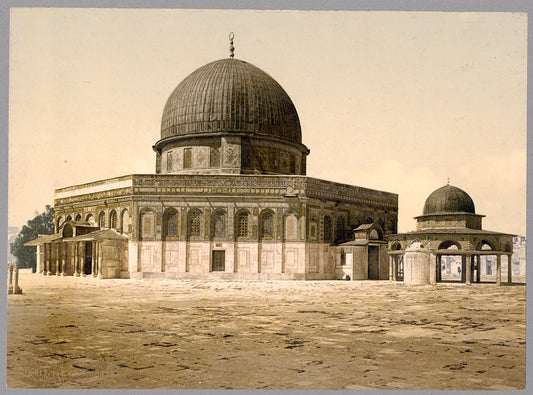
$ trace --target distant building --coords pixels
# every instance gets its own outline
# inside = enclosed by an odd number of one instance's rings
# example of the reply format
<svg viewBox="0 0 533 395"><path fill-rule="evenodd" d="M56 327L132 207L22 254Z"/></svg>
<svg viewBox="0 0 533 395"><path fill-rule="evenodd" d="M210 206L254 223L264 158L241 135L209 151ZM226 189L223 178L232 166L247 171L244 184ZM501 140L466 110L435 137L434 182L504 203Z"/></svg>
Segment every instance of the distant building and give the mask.
<svg viewBox="0 0 533 395"><path fill-rule="evenodd" d="M513 238L513 247L514 251L512 259L513 274L519 276L526 276L526 236L517 236Z"/></svg>

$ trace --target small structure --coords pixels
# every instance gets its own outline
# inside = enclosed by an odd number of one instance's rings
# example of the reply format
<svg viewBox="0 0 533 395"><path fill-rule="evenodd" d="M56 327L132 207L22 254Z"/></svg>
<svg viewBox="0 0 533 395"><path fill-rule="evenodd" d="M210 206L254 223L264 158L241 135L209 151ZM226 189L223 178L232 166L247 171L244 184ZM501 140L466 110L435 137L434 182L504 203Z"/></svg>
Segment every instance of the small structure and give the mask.
<svg viewBox="0 0 533 395"><path fill-rule="evenodd" d="M367 279L372 280L385 280L389 278L389 269L387 265L388 260L387 249L387 241L383 241L383 231L378 223L362 224L351 231L352 240L340 244L336 250L336 279L342 279L363 280Z"/></svg>
<svg viewBox="0 0 533 395"><path fill-rule="evenodd" d="M502 266L501 257L507 257L508 268L512 268L513 239L515 235L482 230L482 215L476 214L473 200L466 192L449 184L434 191L427 199L424 206L423 215L416 217L418 229L412 232L389 235L389 266L392 280L402 280L408 284L434 284L443 280L443 271L450 268L442 264L445 257L461 258L455 273L458 281L468 284L481 281L481 275L484 275L486 281L494 281L499 285L501 281ZM490 255L496 257L496 269L494 274L487 259ZM512 283L512 269L507 269L507 283ZM453 276L447 280L455 281ZM481 269L484 262L484 270Z"/></svg>
<svg viewBox="0 0 533 395"><path fill-rule="evenodd" d="M22 294L22 289L19 287L18 282L18 265L16 264L9 264L8 267L8 294Z"/></svg>

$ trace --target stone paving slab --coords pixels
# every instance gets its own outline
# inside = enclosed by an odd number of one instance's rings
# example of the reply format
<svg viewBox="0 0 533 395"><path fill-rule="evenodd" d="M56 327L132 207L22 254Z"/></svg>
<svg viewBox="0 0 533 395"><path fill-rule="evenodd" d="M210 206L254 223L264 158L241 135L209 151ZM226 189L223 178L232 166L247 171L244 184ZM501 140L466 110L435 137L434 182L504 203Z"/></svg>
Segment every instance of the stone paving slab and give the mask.
<svg viewBox="0 0 533 395"><path fill-rule="evenodd" d="M431 286L412 286L386 281L213 281L191 280L104 280L23 274L19 280L25 294L8 296L7 385L20 388L132 388L249 389L523 389L525 385L526 294L524 285L513 286L446 284Z"/></svg>

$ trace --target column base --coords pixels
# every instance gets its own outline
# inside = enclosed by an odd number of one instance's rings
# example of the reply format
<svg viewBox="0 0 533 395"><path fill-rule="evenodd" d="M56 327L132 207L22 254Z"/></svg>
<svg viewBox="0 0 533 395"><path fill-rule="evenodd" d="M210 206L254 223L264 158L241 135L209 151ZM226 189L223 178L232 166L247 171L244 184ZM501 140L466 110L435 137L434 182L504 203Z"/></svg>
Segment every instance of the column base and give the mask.
<svg viewBox="0 0 533 395"><path fill-rule="evenodd" d="M79 277L80 275L80 273L76 272L74 274L75 277Z"/></svg>
<svg viewBox="0 0 533 395"><path fill-rule="evenodd" d="M47 276L51 276L54 274L51 272L47 272L46 274Z"/></svg>
<svg viewBox="0 0 533 395"><path fill-rule="evenodd" d="M94 273L93 272L91 276L94 278L95 278L98 276Z"/></svg>

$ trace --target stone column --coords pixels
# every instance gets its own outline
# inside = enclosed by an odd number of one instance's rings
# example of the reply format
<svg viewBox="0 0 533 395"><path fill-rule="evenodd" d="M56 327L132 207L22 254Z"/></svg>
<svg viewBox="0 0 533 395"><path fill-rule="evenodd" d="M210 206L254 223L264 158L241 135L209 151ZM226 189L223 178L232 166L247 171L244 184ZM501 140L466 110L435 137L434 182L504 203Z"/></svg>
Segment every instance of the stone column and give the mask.
<svg viewBox="0 0 533 395"><path fill-rule="evenodd" d="M56 259L55 274L56 276L60 276L61 268L61 262L62 248L62 244L60 241L56 246Z"/></svg>
<svg viewBox="0 0 533 395"><path fill-rule="evenodd" d="M472 257L471 255L467 255L465 260L466 272L465 274L466 278L465 283L468 285L472 284L471 283L472 274L471 270L472 266Z"/></svg>
<svg viewBox="0 0 533 395"><path fill-rule="evenodd" d="M508 285L511 285L512 283L512 255L510 254L507 255L508 267L508 277L507 281Z"/></svg>
<svg viewBox="0 0 533 395"><path fill-rule="evenodd" d="M43 261L44 265L43 268L42 275L46 275L48 271L49 261L48 244L44 243L46 244L43 244L44 253L43 256Z"/></svg>
<svg viewBox="0 0 533 395"><path fill-rule="evenodd" d="M389 255L389 280L392 281L393 279L393 275L394 265L393 263L394 257L393 255Z"/></svg>
<svg viewBox="0 0 533 395"><path fill-rule="evenodd" d="M19 287L18 282L19 271L18 266L16 263L13 268L13 274L14 278L13 287L13 293L16 294L20 294L22 293L22 289Z"/></svg>
<svg viewBox="0 0 533 395"><path fill-rule="evenodd" d="M430 253L429 258L430 259L429 264L429 283L433 285L436 284L437 278L437 266L438 260L436 255L432 253Z"/></svg>
<svg viewBox="0 0 533 395"><path fill-rule="evenodd" d="M398 281L398 267L400 256L401 255L396 255L394 256L393 257L393 263L392 280L394 281Z"/></svg>
<svg viewBox="0 0 533 395"><path fill-rule="evenodd" d="M466 255L462 255L461 258L461 282L466 282L466 269L467 263L466 265L467 260L467 256Z"/></svg>
<svg viewBox="0 0 533 395"><path fill-rule="evenodd" d="M77 262L78 248L78 244L79 243L75 242L71 244L71 262L73 273L74 276L77 270Z"/></svg>
<svg viewBox="0 0 533 395"><path fill-rule="evenodd" d="M13 264L9 264L8 267L8 294L13 294L14 290L13 283L13 276L14 266Z"/></svg>
<svg viewBox="0 0 533 395"><path fill-rule="evenodd" d="M497 268L496 279L496 283L497 285L501 285L501 256L499 253L497 256Z"/></svg>
<svg viewBox="0 0 533 395"><path fill-rule="evenodd" d="M441 255L437 255L437 281L439 284L442 280L442 257Z"/></svg>
<svg viewBox="0 0 533 395"><path fill-rule="evenodd" d="M92 246L92 250L91 255L92 253L91 264L91 275L92 277L96 277L97 263L97 246L96 241L93 241Z"/></svg>
<svg viewBox="0 0 533 395"><path fill-rule="evenodd" d="M481 268L481 264L480 255L477 255L476 258L477 263L476 278L476 282L479 283L480 283Z"/></svg>
<svg viewBox="0 0 533 395"><path fill-rule="evenodd" d="M97 273L97 277L100 279L104 278L103 277L103 269L102 271L103 263L103 254L102 241L98 242L98 258Z"/></svg>
<svg viewBox="0 0 533 395"><path fill-rule="evenodd" d="M80 243L82 242L77 242L75 243L74 256L74 276L79 277L80 275L79 267L80 263Z"/></svg>
<svg viewBox="0 0 533 395"><path fill-rule="evenodd" d="M65 276L66 274L66 257L68 250L68 244L61 244L62 248L61 261L61 276Z"/></svg>

